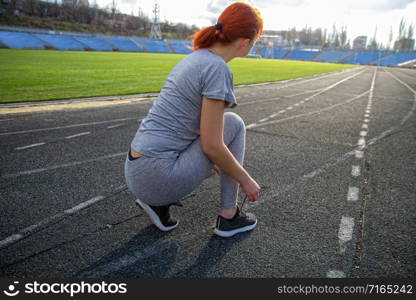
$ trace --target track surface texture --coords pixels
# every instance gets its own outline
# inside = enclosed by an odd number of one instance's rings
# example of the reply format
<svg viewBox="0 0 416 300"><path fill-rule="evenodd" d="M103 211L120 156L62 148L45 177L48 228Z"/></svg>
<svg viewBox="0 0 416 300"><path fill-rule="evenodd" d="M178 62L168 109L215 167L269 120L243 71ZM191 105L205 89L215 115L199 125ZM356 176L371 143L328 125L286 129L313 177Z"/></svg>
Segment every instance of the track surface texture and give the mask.
<svg viewBox="0 0 416 300"><path fill-rule="evenodd" d="M415 277L416 185L416 70L364 67L355 69L290 81L237 87L238 106L231 110L241 115L247 126L247 142L245 167L263 187L260 200L245 204L244 210L255 213L259 221L255 230L226 239L215 236L213 230L219 202L219 176L212 176L182 201L183 207L172 207L172 214L180 220L178 228L168 233L160 232L134 203L134 197L126 188L123 174L124 160L131 141L141 120L152 105L152 100L128 102L105 107L0 115L1 167L0 276L27 277L31 276L96 278L101 277L170 277L200 278L211 277Z"/></svg>

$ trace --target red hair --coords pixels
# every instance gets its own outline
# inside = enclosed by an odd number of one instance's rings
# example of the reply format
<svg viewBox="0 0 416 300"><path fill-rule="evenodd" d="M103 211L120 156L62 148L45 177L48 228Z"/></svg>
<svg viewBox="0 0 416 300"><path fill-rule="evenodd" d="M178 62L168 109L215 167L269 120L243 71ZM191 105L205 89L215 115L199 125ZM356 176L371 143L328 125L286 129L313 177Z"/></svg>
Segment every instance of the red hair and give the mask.
<svg viewBox="0 0 416 300"><path fill-rule="evenodd" d="M222 13L218 19L218 21L221 25L220 30L214 25L207 27L195 33L193 37L193 43L192 50L198 50L198 49L211 47L214 43L219 42L223 44L228 44L233 42L239 38L247 38L251 40L256 39L263 33L263 20L258 10L250 5L242 2L235 2L227 7Z"/></svg>

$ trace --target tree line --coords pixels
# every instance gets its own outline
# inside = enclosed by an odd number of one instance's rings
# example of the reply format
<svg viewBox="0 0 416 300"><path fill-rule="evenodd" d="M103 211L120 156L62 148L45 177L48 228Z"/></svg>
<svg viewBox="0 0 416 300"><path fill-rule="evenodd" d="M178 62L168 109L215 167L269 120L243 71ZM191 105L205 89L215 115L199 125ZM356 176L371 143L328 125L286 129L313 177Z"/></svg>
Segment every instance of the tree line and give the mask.
<svg viewBox="0 0 416 300"><path fill-rule="evenodd" d="M123 35L133 35L145 37L149 35L152 24L152 20L140 10L137 15L130 15L122 13L118 10L116 0L109 7L103 8L99 8L95 2L92 6L78 5L76 0L72 3L61 3L56 0L49 1L33 0L0 0L3 13L0 16L0 24L5 25L42 28L46 29L57 30ZM194 33L198 28L181 23L173 23L166 20L160 22L160 27L164 38L185 39Z"/></svg>

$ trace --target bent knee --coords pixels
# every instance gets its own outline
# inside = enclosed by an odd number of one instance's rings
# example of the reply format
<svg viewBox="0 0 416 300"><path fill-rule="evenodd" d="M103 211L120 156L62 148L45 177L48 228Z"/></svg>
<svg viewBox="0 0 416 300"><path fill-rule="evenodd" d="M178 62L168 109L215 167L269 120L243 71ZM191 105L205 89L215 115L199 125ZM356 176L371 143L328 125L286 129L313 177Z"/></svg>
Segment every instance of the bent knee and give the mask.
<svg viewBox="0 0 416 300"><path fill-rule="evenodd" d="M242 129L246 130L245 129L245 124L242 118L237 114L233 112L226 112L224 115L224 125L225 127L229 127L230 126L241 130Z"/></svg>

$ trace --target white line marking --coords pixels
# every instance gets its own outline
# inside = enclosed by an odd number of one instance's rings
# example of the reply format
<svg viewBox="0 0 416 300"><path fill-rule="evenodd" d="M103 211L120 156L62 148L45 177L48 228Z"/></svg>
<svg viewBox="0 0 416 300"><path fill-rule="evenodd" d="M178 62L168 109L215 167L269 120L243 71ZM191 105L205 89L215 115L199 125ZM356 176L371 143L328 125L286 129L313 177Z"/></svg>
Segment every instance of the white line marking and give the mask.
<svg viewBox="0 0 416 300"><path fill-rule="evenodd" d="M319 95L333 88L347 80L348 80L364 72L365 71L360 71L362 72L359 72L341 80L322 89L316 93L308 97L303 100L305 102L309 101ZM285 109L289 110L293 109L292 105L291 107L290 105L289 107ZM247 128L254 128L253 125L254 124L249 124L250 127ZM271 117L269 116L265 118L268 119ZM259 123L261 123L260 120ZM265 123L263 124L268 124L266 123ZM271 122L273 122L272 120Z"/></svg>
<svg viewBox="0 0 416 300"><path fill-rule="evenodd" d="M358 141L358 144L357 145L362 147L365 148L366 144L366 142L364 138L360 138Z"/></svg>
<svg viewBox="0 0 416 300"><path fill-rule="evenodd" d="M354 202L358 200L359 196L359 189L356 187L349 187L347 198L347 201L352 202Z"/></svg>
<svg viewBox="0 0 416 300"><path fill-rule="evenodd" d="M109 129L116 128L121 126L125 124L123 123L119 124L118 124L106 127Z"/></svg>
<svg viewBox="0 0 416 300"><path fill-rule="evenodd" d="M117 153L95 158L82 161L78 161L49 167L29 170L16 173L5 174L2 176L0 178L9 178L18 177L24 175L30 175L39 173L52 170L61 168L70 167L87 163L103 160L120 156L125 156L127 155L127 151L125 152Z"/></svg>
<svg viewBox="0 0 416 300"><path fill-rule="evenodd" d="M359 159L363 158L364 154L363 151L359 150L355 150L355 156L358 160Z"/></svg>
<svg viewBox="0 0 416 300"><path fill-rule="evenodd" d="M367 118L366 117L363 121L364 123L368 123L370 120Z"/></svg>
<svg viewBox="0 0 416 300"><path fill-rule="evenodd" d="M81 133L65 137L66 139L70 139L81 136L86 135L88 135L92 133L90 132L83 132Z"/></svg>
<svg viewBox="0 0 416 300"><path fill-rule="evenodd" d="M47 144L43 142L41 143L37 143L25 146L15 148L15 150L21 150L35 147Z"/></svg>
<svg viewBox="0 0 416 300"><path fill-rule="evenodd" d="M368 130L368 124L363 124L362 127L362 129L364 129Z"/></svg>
<svg viewBox="0 0 416 300"><path fill-rule="evenodd" d="M360 131L360 136L363 137L367 136L368 132L366 131Z"/></svg>
<svg viewBox="0 0 416 300"><path fill-rule="evenodd" d="M340 250L340 253L342 254L346 253L347 243L352 240L354 224L354 219L350 217L348 217L342 216L341 220L338 234Z"/></svg>
<svg viewBox="0 0 416 300"><path fill-rule="evenodd" d="M326 111L338 106L347 104L362 97L370 91L367 91L363 93L352 98L348 99L344 102L336 104L333 105L319 110L307 113L297 115L289 117L282 119L271 121L263 123L255 123L247 125L246 128L249 129L253 128L266 126L268 125L282 122L305 116L307 116L320 113L324 111Z"/></svg>
<svg viewBox="0 0 416 300"><path fill-rule="evenodd" d="M105 197L100 195L88 200L81 203L71 208L64 211L65 214L73 214L95 203L104 199Z"/></svg>
<svg viewBox="0 0 416 300"><path fill-rule="evenodd" d="M96 125L109 123L116 122L131 120L136 120L140 121L143 119L131 118L124 118L122 119L117 119L105 121L92 122L88 123L75 124L71 125L56 127L27 130L22 131L10 132L0 133L0 136L8 135L21 134L37 132L53 130L57 130L61 129L78 127L85 126Z"/></svg>
<svg viewBox="0 0 416 300"><path fill-rule="evenodd" d="M14 234L6 238L1 241L0 242L0 249L14 243L19 240L23 238L23 236L19 234Z"/></svg>
<svg viewBox="0 0 416 300"><path fill-rule="evenodd" d="M329 270L327 273L327 278L345 278L346 276L344 272L339 270Z"/></svg>
<svg viewBox="0 0 416 300"><path fill-rule="evenodd" d="M352 168L352 176L356 177L360 176L360 166L353 165Z"/></svg>

